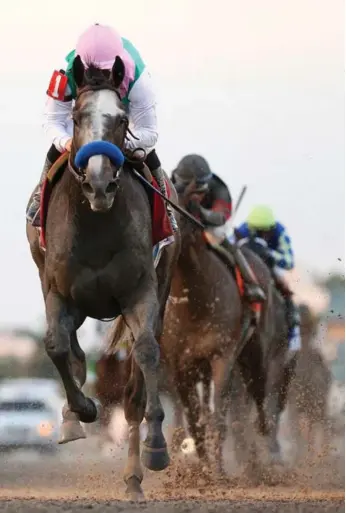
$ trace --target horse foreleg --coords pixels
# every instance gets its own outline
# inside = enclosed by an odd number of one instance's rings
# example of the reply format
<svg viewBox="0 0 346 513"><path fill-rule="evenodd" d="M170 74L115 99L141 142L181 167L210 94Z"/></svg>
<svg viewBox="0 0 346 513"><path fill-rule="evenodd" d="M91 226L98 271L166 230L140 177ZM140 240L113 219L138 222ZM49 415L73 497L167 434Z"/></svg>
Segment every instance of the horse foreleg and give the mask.
<svg viewBox="0 0 346 513"><path fill-rule="evenodd" d="M171 428L170 446L173 453L180 451L182 442L186 439L186 433L184 425L184 409L179 396L175 389L175 385L172 383L171 393L169 395L170 400L171 398L173 409L173 420Z"/></svg>
<svg viewBox="0 0 346 513"><path fill-rule="evenodd" d="M126 467L124 473L124 479L127 486L126 493L132 500L140 500L143 496L141 485L143 475L140 458L140 426L144 416L146 400L145 387L143 375L133 358L131 360L131 373L130 378L125 388L124 399L124 407L125 417L128 423L129 429L129 435L128 458Z"/></svg>
<svg viewBox="0 0 346 513"><path fill-rule="evenodd" d="M270 383L272 384L268 398L267 410L269 417L269 449L273 463L282 463L282 456L278 438L279 426L281 415L286 406L289 387L291 380L294 375L296 364L296 357L293 357L290 361L285 363L283 370L279 362L272 361L272 374L273 378Z"/></svg>
<svg viewBox="0 0 346 513"><path fill-rule="evenodd" d="M266 391L266 383L265 374L262 361L262 351L259 342L256 338L252 338L246 345L243 350L238 359L239 369L247 390L248 395L253 399L256 405L258 417L257 418L257 429L262 436L268 434L268 425L264 408L265 395Z"/></svg>
<svg viewBox="0 0 346 513"><path fill-rule="evenodd" d="M214 411L213 416L214 438L214 449L216 468L217 473L224 477L225 473L223 463L223 448L227 433L226 416L228 405L228 397L231 368L230 358L224 357L222 358L215 358L212 362L212 377L214 384Z"/></svg>
<svg viewBox="0 0 346 513"><path fill-rule="evenodd" d="M72 350L72 341L76 331L82 323L84 319L77 311L73 313L69 310L62 298L55 292L49 291L46 298L46 312L48 327L45 343L47 353L56 367L61 377L65 389L68 406L67 407L69 411L77 414L80 421L85 422L93 422L99 417L99 409L98 404L91 399L86 397L81 390L81 383L73 373L71 358Z"/></svg>
<svg viewBox="0 0 346 513"><path fill-rule="evenodd" d="M253 404L253 400L252 396L251 399L243 378L241 374L238 362L236 362L232 370L229 395L230 399L230 405L231 427L234 440L234 449L237 462L240 467L245 467L249 464L254 445L253 440L249 440L249 435L253 434L248 432L251 427L250 418Z"/></svg>
<svg viewBox="0 0 346 513"><path fill-rule="evenodd" d="M144 381L147 394L147 400L145 414L148 430L147 436L143 444L142 459L143 464L149 469L155 471L159 471L165 469L169 464L169 457L166 443L162 429L162 425L164 418L164 411L160 400L158 383L159 375L160 349L154 335L156 332L159 321L159 306L154 282L133 306L132 302L130 309L122 308L122 314L133 335L134 341L132 354L144 377Z"/></svg>
<svg viewBox="0 0 346 513"><path fill-rule="evenodd" d="M62 423L59 443L64 443L87 437L81 425L77 413L71 411L67 403L65 403L62 412L63 421ZM69 359L73 375L79 387L82 388L86 380L86 360L84 352L79 345L76 332L71 332L71 350L69 354Z"/></svg>
<svg viewBox="0 0 346 513"><path fill-rule="evenodd" d="M180 399L185 409L185 413L187 418L189 432L193 439L197 455L202 462L208 464L208 460L205 441L206 435L206 426L203 421L200 401L196 386L198 380L198 376L193 376L193 372L190 368L177 374L176 381L177 387ZM189 377L187 381L187 376Z"/></svg>
<svg viewBox="0 0 346 513"><path fill-rule="evenodd" d="M279 409L280 415L286 407L287 401L288 393L291 382L294 376L297 362L297 355L294 355L286 364L284 370L282 379L282 383L280 387L279 400Z"/></svg>

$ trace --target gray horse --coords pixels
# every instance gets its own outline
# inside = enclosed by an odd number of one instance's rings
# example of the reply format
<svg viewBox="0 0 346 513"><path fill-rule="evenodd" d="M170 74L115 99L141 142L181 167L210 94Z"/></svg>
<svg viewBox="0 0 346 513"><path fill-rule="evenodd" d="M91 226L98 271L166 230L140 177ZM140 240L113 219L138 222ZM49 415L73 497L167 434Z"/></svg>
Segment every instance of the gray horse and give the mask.
<svg viewBox="0 0 346 513"><path fill-rule="evenodd" d="M149 197L143 186L133 174L123 155L124 142L128 131L128 118L117 91L124 77L124 65L120 57L116 57L109 79L96 66L90 65L86 71L78 56L74 62L73 71L78 90L73 115L74 124L73 145L66 171L52 190L45 226L46 238L46 252L41 250L37 229L27 223L27 236L33 258L38 268L45 302L47 323L46 350L59 372L65 389L67 401L64 407L60 444L85 437L80 422L93 423L99 415L97 402L84 395L82 389L86 376L85 356L78 343L76 332L87 316L97 319L121 317L131 331L133 339L131 374L127 385L126 418L129 425L129 455L124 477L130 498L140 498L142 494L141 483L143 476L140 460L139 427L144 415L149 428L142 453L142 462L147 468L157 471L164 469L170 463L162 427L164 413L158 393L159 347L156 339L161 335L166 302L169 292L172 273L179 254L179 232L175 237L175 242L165 248L156 271L153 260L152 217ZM172 200L175 193L172 186Z"/></svg>

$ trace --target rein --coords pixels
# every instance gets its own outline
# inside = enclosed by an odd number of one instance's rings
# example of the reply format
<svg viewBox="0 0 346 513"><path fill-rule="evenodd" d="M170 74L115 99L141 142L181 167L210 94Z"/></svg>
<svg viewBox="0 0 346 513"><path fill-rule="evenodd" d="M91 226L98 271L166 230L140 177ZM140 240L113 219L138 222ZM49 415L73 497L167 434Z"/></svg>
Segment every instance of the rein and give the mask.
<svg viewBox="0 0 346 513"><path fill-rule="evenodd" d="M157 194L165 201L173 207L178 213L182 215L191 222L197 227L204 231L206 228L206 226L187 211L175 203L165 196L162 192L157 189L144 177L135 169L131 168L131 170L138 178L140 180L148 186L152 190Z"/></svg>

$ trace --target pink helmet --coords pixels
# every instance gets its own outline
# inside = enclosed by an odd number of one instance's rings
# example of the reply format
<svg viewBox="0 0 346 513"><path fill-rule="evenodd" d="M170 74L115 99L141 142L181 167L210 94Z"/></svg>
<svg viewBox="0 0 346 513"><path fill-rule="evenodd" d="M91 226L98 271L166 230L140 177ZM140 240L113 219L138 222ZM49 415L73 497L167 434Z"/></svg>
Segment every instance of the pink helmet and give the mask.
<svg viewBox="0 0 346 513"><path fill-rule="evenodd" d="M102 69L111 69L117 55L118 56L123 57L124 51L122 40L120 35L112 28L106 25L94 24L82 33L78 40L76 47L76 55L79 55L84 65L88 65L88 63L92 62Z"/></svg>

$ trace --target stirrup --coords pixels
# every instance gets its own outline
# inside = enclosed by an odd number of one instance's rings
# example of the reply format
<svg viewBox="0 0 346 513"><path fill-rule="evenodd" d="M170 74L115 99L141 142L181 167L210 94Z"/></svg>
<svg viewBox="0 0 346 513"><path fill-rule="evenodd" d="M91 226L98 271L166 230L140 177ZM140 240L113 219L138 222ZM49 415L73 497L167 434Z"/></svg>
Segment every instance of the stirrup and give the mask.
<svg viewBox="0 0 346 513"><path fill-rule="evenodd" d="M33 203L28 209L26 216L27 221L33 226L35 227L39 227L41 226L40 219L40 204L37 209L33 209Z"/></svg>
<svg viewBox="0 0 346 513"><path fill-rule="evenodd" d="M244 291L247 299L252 303L262 303L266 301L266 295L259 286L250 285L247 285Z"/></svg>

